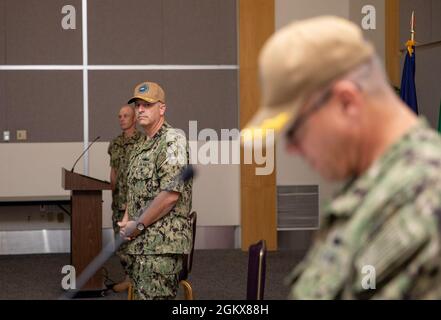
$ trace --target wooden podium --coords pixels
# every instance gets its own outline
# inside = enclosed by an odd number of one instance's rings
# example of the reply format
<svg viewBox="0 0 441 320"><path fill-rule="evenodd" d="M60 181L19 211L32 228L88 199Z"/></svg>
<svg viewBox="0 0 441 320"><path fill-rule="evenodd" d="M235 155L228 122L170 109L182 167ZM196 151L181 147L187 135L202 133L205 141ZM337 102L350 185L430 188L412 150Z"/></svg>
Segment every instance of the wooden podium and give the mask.
<svg viewBox="0 0 441 320"><path fill-rule="evenodd" d="M99 254L102 249L102 191L111 189L110 183L73 172L67 170L63 167L62 172L62 187L66 190L71 190L71 266L72 264L75 268L77 278L91 261ZM104 284L102 272L98 271L81 289L81 291L87 292L101 292L104 288Z"/></svg>

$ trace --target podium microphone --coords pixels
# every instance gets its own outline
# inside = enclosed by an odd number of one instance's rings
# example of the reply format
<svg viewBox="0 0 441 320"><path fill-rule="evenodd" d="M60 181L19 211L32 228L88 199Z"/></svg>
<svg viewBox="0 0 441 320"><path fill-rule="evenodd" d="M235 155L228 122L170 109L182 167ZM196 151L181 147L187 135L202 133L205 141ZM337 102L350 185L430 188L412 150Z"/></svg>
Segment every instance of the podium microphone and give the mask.
<svg viewBox="0 0 441 320"><path fill-rule="evenodd" d="M96 141L100 139L100 136L97 136L89 145L81 154L75 162L72 167L71 172L75 172L74 171L75 166L77 163L89 149Z"/></svg>

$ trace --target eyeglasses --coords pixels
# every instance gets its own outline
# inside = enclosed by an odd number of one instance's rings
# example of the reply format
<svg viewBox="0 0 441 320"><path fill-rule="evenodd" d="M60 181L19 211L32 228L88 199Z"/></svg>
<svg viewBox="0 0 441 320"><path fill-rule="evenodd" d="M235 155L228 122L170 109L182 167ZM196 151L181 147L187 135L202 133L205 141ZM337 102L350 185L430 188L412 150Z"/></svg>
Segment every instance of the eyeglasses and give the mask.
<svg viewBox="0 0 441 320"><path fill-rule="evenodd" d="M294 145L298 145L299 140L298 135L299 130L304 123L317 111L324 106L327 101L329 100L332 95L332 88L328 88L322 95L302 114L298 116L286 133L286 138L290 143Z"/></svg>

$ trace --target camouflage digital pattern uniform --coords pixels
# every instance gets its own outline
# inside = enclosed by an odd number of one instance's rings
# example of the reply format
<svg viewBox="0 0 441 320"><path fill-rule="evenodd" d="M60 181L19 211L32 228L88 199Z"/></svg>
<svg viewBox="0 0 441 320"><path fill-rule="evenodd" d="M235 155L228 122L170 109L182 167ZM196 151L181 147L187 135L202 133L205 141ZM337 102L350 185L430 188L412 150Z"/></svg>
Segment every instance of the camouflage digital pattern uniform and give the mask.
<svg viewBox="0 0 441 320"><path fill-rule="evenodd" d="M119 228L116 222L121 221L124 214L127 194L127 177L128 165L130 157L130 154L134 146L143 136L137 129L131 138L125 138L123 133L111 141L108 148L108 153L110 156L110 166L116 170L116 182L115 189L112 193L112 209L113 213L112 218L114 232L119 233Z"/></svg>
<svg viewBox="0 0 441 320"><path fill-rule="evenodd" d="M127 252L130 257L130 263L127 270L134 284L134 299L170 299L175 298L178 286L178 275L182 268L182 254L190 252L192 243L191 225L189 217L192 199L192 180L185 182L177 178L188 163L189 159L188 146L185 136L165 122L152 138L147 137L144 141L136 145L131 156L128 175L128 189L127 204L129 219L136 221L145 209L161 191L172 191L180 193L178 201L168 214L146 228L144 232L127 244Z"/></svg>
<svg viewBox="0 0 441 320"><path fill-rule="evenodd" d="M361 176L349 182L331 202L321 220L320 230L312 246L304 260L295 268L286 280L291 286L290 299L418 299L441 298L441 265L439 220L441 213L441 138L437 132L430 129L424 119L420 119L418 125L413 128L391 147ZM371 266L375 268L375 289L363 282L367 275L373 275L363 266Z"/></svg>

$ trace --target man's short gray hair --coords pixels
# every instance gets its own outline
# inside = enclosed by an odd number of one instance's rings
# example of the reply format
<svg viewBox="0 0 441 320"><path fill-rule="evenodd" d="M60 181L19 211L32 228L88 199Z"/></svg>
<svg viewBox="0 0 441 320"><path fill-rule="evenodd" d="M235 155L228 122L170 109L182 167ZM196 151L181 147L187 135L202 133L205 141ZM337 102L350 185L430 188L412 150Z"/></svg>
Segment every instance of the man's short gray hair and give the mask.
<svg viewBox="0 0 441 320"><path fill-rule="evenodd" d="M383 66L380 60L377 55L374 55L365 62L356 67L345 75L342 79L348 80L355 83L364 92L370 94L379 94L387 92L390 88Z"/></svg>

